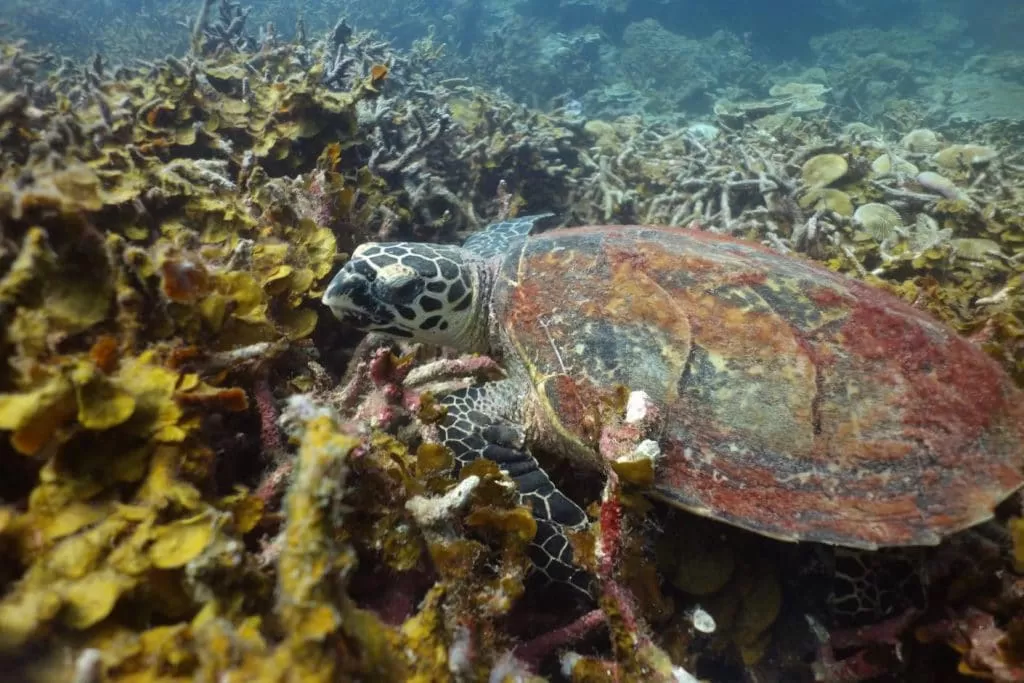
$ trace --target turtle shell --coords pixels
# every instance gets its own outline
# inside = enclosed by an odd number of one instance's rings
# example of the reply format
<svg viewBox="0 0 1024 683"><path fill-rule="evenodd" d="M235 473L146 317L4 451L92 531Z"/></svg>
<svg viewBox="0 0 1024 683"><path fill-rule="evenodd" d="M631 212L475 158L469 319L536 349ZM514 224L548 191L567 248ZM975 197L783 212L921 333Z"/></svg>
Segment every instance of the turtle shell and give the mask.
<svg viewBox="0 0 1024 683"><path fill-rule="evenodd" d="M1021 460L1024 449L1024 395L992 359L944 325L889 294L796 257L783 256L755 244L696 230L629 226L559 229L530 238L504 260L491 303L508 364L521 363L530 373L543 409L558 431L595 457L593 402L619 387L645 391L660 409L659 457L652 493L682 508L772 537L823 542L858 548L935 544L944 536L990 518L993 507L1022 485Z"/></svg>

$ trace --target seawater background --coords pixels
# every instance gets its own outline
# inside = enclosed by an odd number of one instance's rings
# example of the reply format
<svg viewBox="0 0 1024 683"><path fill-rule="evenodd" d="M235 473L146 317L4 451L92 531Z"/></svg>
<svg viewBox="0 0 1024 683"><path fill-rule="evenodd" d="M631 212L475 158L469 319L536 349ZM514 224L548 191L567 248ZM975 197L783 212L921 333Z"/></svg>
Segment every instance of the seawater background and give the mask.
<svg viewBox="0 0 1024 683"><path fill-rule="evenodd" d="M886 111L909 101L935 125L951 119L1024 118L1024 4L1016 0L421 0L353 0L346 2L260 0L238 3L251 9L248 21L251 35L270 21L283 41L295 36L296 21L301 17L309 36L319 35L344 15L355 29L373 28L400 47L427 40L431 47L445 46L441 66L449 75L469 77L474 84L496 87L533 106L552 107L569 102L587 116L611 116L634 113L665 117L710 115L716 101L762 99L773 83L818 82L831 87L830 114L845 120L884 122ZM27 39L33 46L48 46L61 55L84 57L100 52L113 62L181 53L187 48L188 29L201 3L181 0L2 0L3 37Z"/></svg>

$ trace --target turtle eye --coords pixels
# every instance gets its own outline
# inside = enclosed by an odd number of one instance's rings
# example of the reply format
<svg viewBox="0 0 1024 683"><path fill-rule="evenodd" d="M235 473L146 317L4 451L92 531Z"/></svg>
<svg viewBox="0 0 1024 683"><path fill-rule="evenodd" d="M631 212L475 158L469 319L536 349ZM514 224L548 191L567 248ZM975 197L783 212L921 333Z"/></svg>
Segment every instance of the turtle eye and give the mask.
<svg viewBox="0 0 1024 683"><path fill-rule="evenodd" d="M378 279L380 297L384 300L393 303L409 303L424 290L424 284L421 278L415 277L405 277L386 284L382 283Z"/></svg>

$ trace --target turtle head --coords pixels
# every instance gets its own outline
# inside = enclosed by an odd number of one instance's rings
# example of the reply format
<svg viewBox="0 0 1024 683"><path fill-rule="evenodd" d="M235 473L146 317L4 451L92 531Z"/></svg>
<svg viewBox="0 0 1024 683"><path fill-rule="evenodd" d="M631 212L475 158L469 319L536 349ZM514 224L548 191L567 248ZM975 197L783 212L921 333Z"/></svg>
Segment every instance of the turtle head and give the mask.
<svg viewBox="0 0 1024 683"><path fill-rule="evenodd" d="M358 246L350 259L327 287L322 300L337 318L363 331L373 331L394 337L466 350L478 350L487 333L487 315L481 302L479 262L460 247L402 242L388 243L368 243Z"/></svg>

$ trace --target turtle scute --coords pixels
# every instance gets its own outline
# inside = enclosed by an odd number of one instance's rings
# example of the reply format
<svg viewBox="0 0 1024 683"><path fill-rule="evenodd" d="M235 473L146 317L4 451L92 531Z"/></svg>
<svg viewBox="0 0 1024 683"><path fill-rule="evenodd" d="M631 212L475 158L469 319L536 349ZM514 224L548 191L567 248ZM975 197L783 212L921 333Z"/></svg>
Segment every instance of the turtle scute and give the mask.
<svg viewBox="0 0 1024 683"><path fill-rule="evenodd" d="M520 365L544 388L537 394L566 451L594 458L593 422L583 411L586 395L607 395L620 385L650 395L664 416L653 494L685 509L775 538L816 541L858 548L927 544L991 517L993 507L1022 485L1019 454L1024 450L1024 396L994 361L945 326L889 294L800 259L777 254L758 245L696 230L601 226L551 231L532 238L505 263L494 293L493 310L508 336L507 362Z"/></svg>

